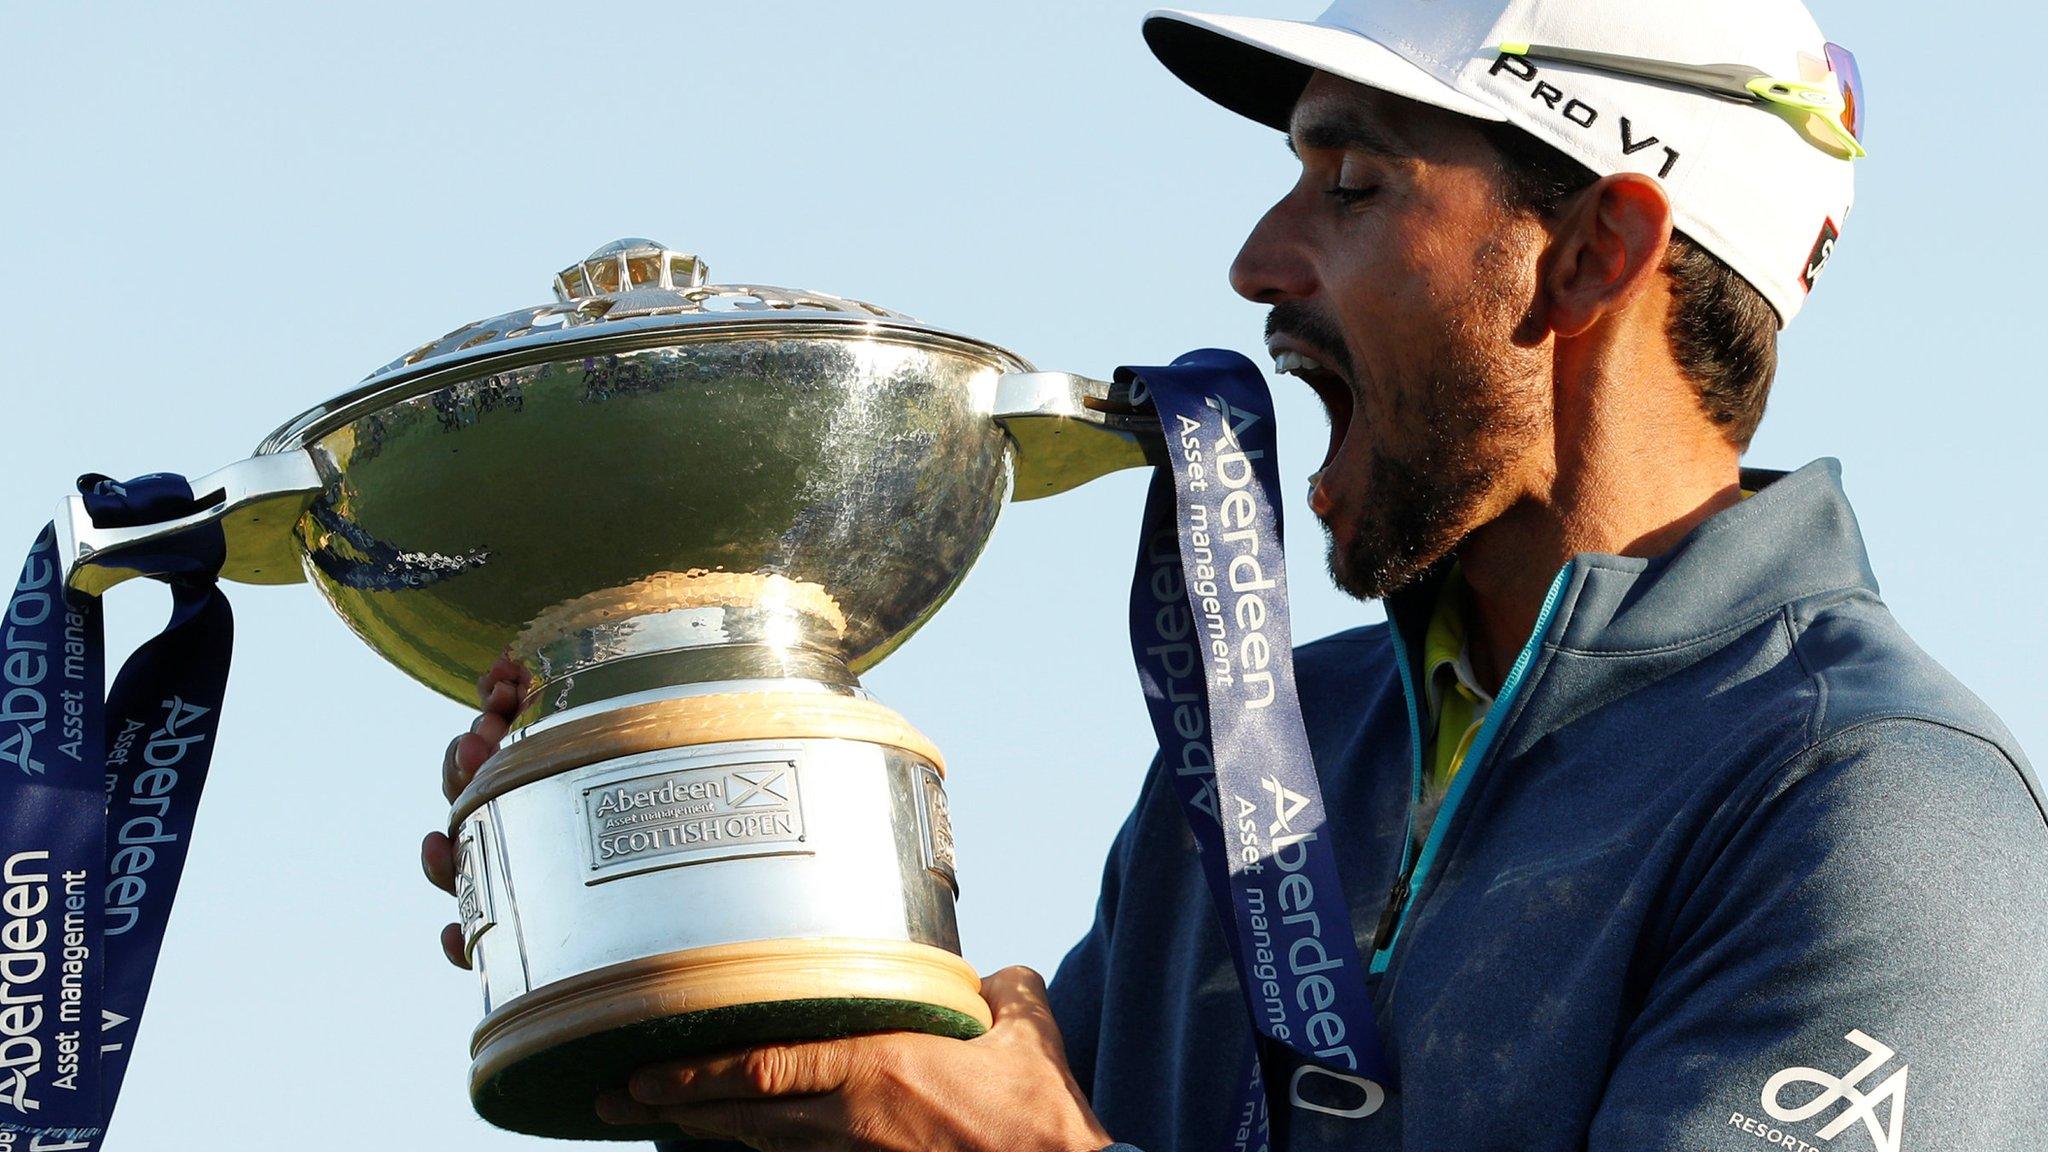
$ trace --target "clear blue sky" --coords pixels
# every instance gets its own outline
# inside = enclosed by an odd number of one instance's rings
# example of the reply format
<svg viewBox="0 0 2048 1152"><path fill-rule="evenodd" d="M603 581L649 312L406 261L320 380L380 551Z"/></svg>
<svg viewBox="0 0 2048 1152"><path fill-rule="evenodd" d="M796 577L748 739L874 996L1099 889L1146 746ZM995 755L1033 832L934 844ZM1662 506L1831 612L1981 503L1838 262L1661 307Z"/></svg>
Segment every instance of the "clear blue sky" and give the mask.
<svg viewBox="0 0 2048 1152"><path fill-rule="evenodd" d="M1045 367L1098 374L1210 344L1259 353L1261 310L1230 295L1223 272L1248 226L1292 176L1281 141L1180 89L1142 49L1139 4L1049 0L1032 4L0 5L0 270L4 270L0 538L12 565L77 472L207 471L245 455L272 426L457 323L547 299L550 273L616 236L649 235L702 252L717 277L835 290L1009 345ZM473 1119L462 1086L478 1003L472 976L446 967L433 938L452 908L418 876L416 841L445 818L433 775L441 747L467 716L382 665L304 588L233 590L242 636L214 780L111 1148L115 1152L384 1146L459 1151L540 1146ZM2048 406L2041 384L2036 92L2014 47L2041 42L2039 8L2002 0L1967 7L1813 0L1824 28L1857 51L1873 93L1873 156L1829 278L1787 340L1774 405L1750 461L1779 468L1839 456L1889 602L1918 640L1983 695L2037 754L2048 745L2040 672L2048 628L2036 582L2048 563L2038 500ZM1089 920L1101 853L1137 790L1151 739L1121 636L1142 480L1133 474L1011 511L964 591L868 683L947 750L963 877L962 931L974 963L1051 966ZM1298 636L1307 638L1379 617L1328 587L1316 524L1291 507ZM1324 419L1306 388L1279 382L1291 493L1320 453ZM115 644L131 644L162 615L159 593L124 589L112 605ZM1309 18L1316 0L1239 0L1237 12Z"/></svg>

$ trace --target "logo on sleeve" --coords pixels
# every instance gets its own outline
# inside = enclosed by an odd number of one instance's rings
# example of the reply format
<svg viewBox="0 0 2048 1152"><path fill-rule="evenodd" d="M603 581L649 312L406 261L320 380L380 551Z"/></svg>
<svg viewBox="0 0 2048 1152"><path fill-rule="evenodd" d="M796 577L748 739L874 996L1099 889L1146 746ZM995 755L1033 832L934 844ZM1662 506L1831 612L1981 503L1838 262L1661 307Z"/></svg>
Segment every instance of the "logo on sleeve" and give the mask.
<svg viewBox="0 0 2048 1152"><path fill-rule="evenodd" d="M1893 1049L1859 1030L1851 1030L1844 1039L1864 1052L1866 1057L1839 1078L1815 1067L1790 1066L1769 1077L1762 1090L1760 1104L1771 1118L1786 1125L1803 1124L1829 1114L1815 1134L1821 1141L1832 1141L1860 1121L1879 1152L1900 1152L1909 1065L1902 1064L1868 1089L1865 1084L1884 1072L1896 1055ZM1771 1142L1804 1152L1815 1147L1793 1134L1736 1112L1728 1123Z"/></svg>

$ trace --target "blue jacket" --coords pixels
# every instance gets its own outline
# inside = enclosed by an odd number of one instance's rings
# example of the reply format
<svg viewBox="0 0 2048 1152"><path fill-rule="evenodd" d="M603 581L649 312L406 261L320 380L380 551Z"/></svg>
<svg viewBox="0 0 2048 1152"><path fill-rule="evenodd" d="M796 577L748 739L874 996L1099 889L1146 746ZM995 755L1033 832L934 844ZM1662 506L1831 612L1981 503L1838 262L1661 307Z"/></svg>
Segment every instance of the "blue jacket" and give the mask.
<svg viewBox="0 0 2048 1152"><path fill-rule="evenodd" d="M1656 560L1581 555L1569 565L1418 855L1409 848L1407 817L1419 774L1413 662L1436 588L1428 583L1392 599L1389 624L1347 631L1298 650L1297 679L1369 978L1397 1085L1377 1110L1355 1119L1294 1107L1294 1152L1331 1149L1419 1152L1722 1152L1747 1149L2042 1151L2048 1144L2048 829L2033 771L1996 716L1914 645L1883 605L1833 460L1788 475L1744 477L1758 495L1716 515ZM1109 855L1095 925L1060 966L1051 991L1075 1073L1110 1133L1149 1152L1220 1152L1231 1145L1252 1033L1173 788L1155 767ZM1389 947L1372 952L1374 931L1402 872L1413 867Z"/></svg>

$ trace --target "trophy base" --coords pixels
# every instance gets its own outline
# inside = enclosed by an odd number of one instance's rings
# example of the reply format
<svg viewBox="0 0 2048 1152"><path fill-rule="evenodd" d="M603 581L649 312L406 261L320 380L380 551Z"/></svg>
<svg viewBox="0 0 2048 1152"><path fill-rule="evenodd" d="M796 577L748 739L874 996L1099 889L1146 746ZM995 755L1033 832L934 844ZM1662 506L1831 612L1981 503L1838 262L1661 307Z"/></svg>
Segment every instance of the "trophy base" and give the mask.
<svg viewBox="0 0 2048 1152"><path fill-rule="evenodd" d="M475 1111L489 1123L524 1134L562 1139L642 1141L675 1137L669 1126L622 1127L604 1122L593 1111L599 1092L620 1087L634 1070L653 1064L770 1043L826 1039L880 1031L907 1030L960 1039L981 1035L991 1021L973 969L951 952L916 943L838 939L768 941L703 948L622 964L545 987L505 1005L478 1025L470 1090Z"/></svg>

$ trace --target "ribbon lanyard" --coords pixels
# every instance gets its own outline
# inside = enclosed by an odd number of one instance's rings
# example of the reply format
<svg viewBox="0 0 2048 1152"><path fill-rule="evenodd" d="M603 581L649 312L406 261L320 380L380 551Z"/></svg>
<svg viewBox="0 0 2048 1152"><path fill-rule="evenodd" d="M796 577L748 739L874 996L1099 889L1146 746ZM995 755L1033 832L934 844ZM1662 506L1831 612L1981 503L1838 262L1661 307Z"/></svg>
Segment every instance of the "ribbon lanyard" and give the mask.
<svg viewBox="0 0 2048 1152"><path fill-rule="evenodd" d="M66 590L53 527L44 527L27 556L0 631L0 1131L28 1137L8 1144L21 1152L99 1149L121 1087L182 869L216 733L232 642L232 614L215 581L225 553L219 527L185 533L123 564L169 577L174 609L165 629L134 652L106 694L101 605L97 598ZM185 480L158 473L123 484L92 475L78 482L94 521L102 526L137 525L175 518L197 510Z"/></svg>
<svg viewBox="0 0 2048 1152"><path fill-rule="evenodd" d="M1122 368L1116 379L1133 387L1133 403L1152 402L1165 435L1169 464L1156 473L1149 493L1131 595L1130 628L1135 660L1166 771L1173 777L1255 1029L1253 1056L1233 1148L1287 1147L1289 1102L1333 1115L1367 1116L1384 1102L1387 1069L1296 693L1282 543L1274 417L1264 378L1252 363L1236 353L1207 349L1182 356L1169 367ZM1301 1093L1306 1080L1323 1080L1313 1095L1342 1104L1309 1103Z"/></svg>

